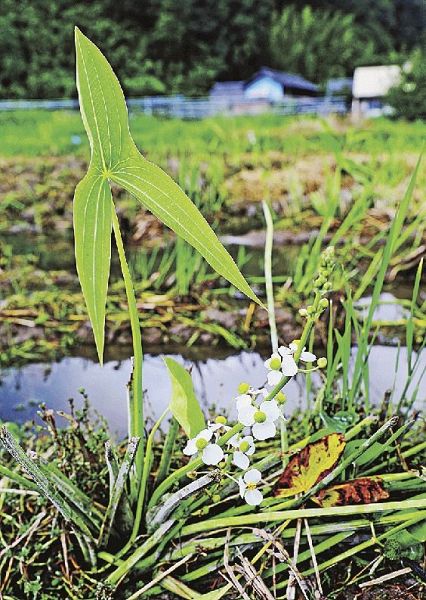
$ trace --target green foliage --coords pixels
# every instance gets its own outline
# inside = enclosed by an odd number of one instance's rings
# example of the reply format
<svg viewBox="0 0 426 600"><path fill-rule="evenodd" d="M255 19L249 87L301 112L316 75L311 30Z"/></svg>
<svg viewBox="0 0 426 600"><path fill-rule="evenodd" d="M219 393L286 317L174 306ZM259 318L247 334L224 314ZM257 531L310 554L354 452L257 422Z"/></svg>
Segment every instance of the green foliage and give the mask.
<svg viewBox="0 0 426 600"><path fill-rule="evenodd" d="M351 74L354 68L358 65L371 63L375 58L375 44L356 23L353 14L344 14L338 11L334 12L315 10L306 5L301 12L293 6L288 6L275 18L271 28L270 45L274 66L280 69L301 73L309 79L320 83L331 77L337 77Z"/></svg>
<svg viewBox="0 0 426 600"><path fill-rule="evenodd" d="M91 159L88 173L76 189L74 205L74 225L77 268L89 314L93 327L99 357L102 361L104 338L105 308L111 256L110 249L113 204L108 181L116 182L134 195L154 214L196 249L216 271L253 300L258 301L233 260L197 208L173 180L162 170L142 157L130 136L126 105L120 85L107 61L95 45L76 29L77 69L77 80L82 118L89 138L91 149Z"/></svg>
<svg viewBox="0 0 426 600"><path fill-rule="evenodd" d="M395 109L395 116L405 118L409 120L426 119L426 53L418 49L411 57L410 61L403 67L401 81L399 85L391 89L387 98L388 103Z"/></svg>
<svg viewBox="0 0 426 600"><path fill-rule="evenodd" d="M184 367L172 359L168 357L164 361L168 369L172 385L172 396L169 407L172 413L183 429L189 438L195 437L205 426L205 420L194 391L191 375Z"/></svg>
<svg viewBox="0 0 426 600"><path fill-rule="evenodd" d="M76 23L97 45L101 44L115 69L119 69L125 93L131 95L172 93L201 94L207 92L214 80L247 79L259 66L270 64L269 34L284 6L300 15L307 5L334 21L336 12L340 13L342 21L346 22L346 15L355 26L350 29L357 34L353 41L359 52L353 57L366 56L366 50L373 48L375 56L380 63L392 55L400 54L404 57L416 45L421 46L425 30L422 0L350 0L343 3L338 0L294 0L285 4L280 0L206 0L201 3L197 0L146 0L142 2L103 0L94 0L88 3L83 0L36 0L17 3L12 0L3 0L0 18L0 98L46 98L69 97L75 95L74 77L73 28ZM341 43L346 75L351 75L354 65L348 64L347 32L342 40L337 35L345 30L335 28L337 38L331 41L331 47ZM334 68L328 74L317 56L313 55L308 58L327 77L342 73L342 60L335 64L326 62ZM289 70L297 71L298 62L289 63ZM321 16L326 33L330 27Z"/></svg>

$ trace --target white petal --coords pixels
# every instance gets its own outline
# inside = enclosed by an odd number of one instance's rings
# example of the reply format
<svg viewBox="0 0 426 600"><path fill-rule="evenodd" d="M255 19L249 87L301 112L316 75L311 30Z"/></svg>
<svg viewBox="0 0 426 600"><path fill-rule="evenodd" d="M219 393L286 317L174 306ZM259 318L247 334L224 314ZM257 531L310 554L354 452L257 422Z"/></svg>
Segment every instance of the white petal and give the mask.
<svg viewBox="0 0 426 600"><path fill-rule="evenodd" d="M250 395L244 394L245 395L241 395L236 398L236 406L237 410L239 410L246 406L250 405L252 403L252 399Z"/></svg>
<svg viewBox="0 0 426 600"><path fill-rule="evenodd" d="M252 483L256 484L260 482L262 476L260 471L258 469L252 468L254 469L251 469L245 473L244 478L245 483Z"/></svg>
<svg viewBox="0 0 426 600"><path fill-rule="evenodd" d="M236 448L239 447L240 443L240 435L238 434L236 434L230 438L227 443L229 445Z"/></svg>
<svg viewBox="0 0 426 600"><path fill-rule="evenodd" d="M243 479L241 477L238 479L239 491L241 498L243 498L246 490L246 485Z"/></svg>
<svg viewBox="0 0 426 600"><path fill-rule="evenodd" d="M297 366L292 356L293 355L288 355L284 357L283 357L281 370L282 370L283 375L288 376L293 376L297 374L298 370Z"/></svg>
<svg viewBox="0 0 426 600"><path fill-rule="evenodd" d="M224 453L222 449L219 445L215 444L210 444L203 450L202 457L202 461L207 465L217 465L224 457Z"/></svg>
<svg viewBox="0 0 426 600"><path fill-rule="evenodd" d="M293 353L290 349L284 346L280 346L278 350L279 354L283 357L290 355Z"/></svg>
<svg viewBox="0 0 426 600"><path fill-rule="evenodd" d="M255 444L253 443L250 447L245 453L247 456L250 456L254 454L255 450Z"/></svg>
<svg viewBox="0 0 426 600"><path fill-rule="evenodd" d="M280 411L277 403L275 399L270 401L266 401L262 402L259 408L259 409L267 415L267 420L269 421L273 421L277 420L280 416Z"/></svg>
<svg viewBox="0 0 426 600"><path fill-rule="evenodd" d="M263 496L261 492L257 489L253 489L255 490L247 490L244 495L244 500L250 505L255 506L259 505L262 501L263 500Z"/></svg>
<svg viewBox="0 0 426 600"><path fill-rule="evenodd" d="M302 352L300 358L302 361L307 362L314 362L316 359L316 355L310 352Z"/></svg>
<svg viewBox="0 0 426 600"><path fill-rule="evenodd" d="M269 392L268 391L266 388L261 388L255 392L255 395L259 395L263 397L263 398L267 396Z"/></svg>
<svg viewBox="0 0 426 600"><path fill-rule="evenodd" d="M183 453L188 456L190 456L196 453L197 453L198 450L196 446L196 439L194 438L189 440L188 440L186 445L184 449L183 448Z"/></svg>
<svg viewBox="0 0 426 600"><path fill-rule="evenodd" d="M249 467L250 463L249 458L244 453L240 451L236 451L233 455L233 464L240 468L240 469L245 470Z"/></svg>
<svg viewBox="0 0 426 600"><path fill-rule="evenodd" d="M254 415L257 410L255 406L249 405L250 406L245 406L240 410L238 410L238 421L242 424L246 426L251 426L255 422L254 419Z"/></svg>
<svg viewBox="0 0 426 600"><path fill-rule="evenodd" d="M298 344L293 342L289 344L289 348L292 353L296 352L298 348Z"/></svg>
<svg viewBox="0 0 426 600"><path fill-rule="evenodd" d="M193 439L197 440L202 439L208 442L209 441L210 441L213 435L213 432L209 429L204 429Z"/></svg>
<svg viewBox="0 0 426 600"><path fill-rule="evenodd" d="M281 380L283 375L282 371L272 370L268 372L267 376L267 380L269 385L274 386L278 384Z"/></svg>
<svg viewBox="0 0 426 600"><path fill-rule="evenodd" d="M212 431L213 432L215 432L220 429L225 425L218 423L209 422L208 425L208 429Z"/></svg>
<svg viewBox="0 0 426 600"><path fill-rule="evenodd" d="M252 428L252 432L255 438L259 440L265 440L274 437L276 433L276 428L274 423L270 421L266 421L263 423L255 423Z"/></svg>

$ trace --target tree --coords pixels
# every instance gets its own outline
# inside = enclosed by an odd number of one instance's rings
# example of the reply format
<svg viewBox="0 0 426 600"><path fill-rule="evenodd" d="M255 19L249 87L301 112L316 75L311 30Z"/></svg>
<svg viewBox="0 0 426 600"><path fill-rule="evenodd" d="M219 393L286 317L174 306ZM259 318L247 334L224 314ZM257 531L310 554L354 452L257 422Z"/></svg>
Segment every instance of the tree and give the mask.
<svg viewBox="0 0 426 600"><path fill-rule="evenodd" d="M308 6L299 11L293 6L288 6L273 21L270 37L270 45L273 63L275 67L292 72L300 73L310 80L321 83L332 77L352 75L354 67L358 65L371 63L375 56L375 49L374 42L368 39L356 24L353 15L319 10L314 10Z"/></svg>
<svg viewBox="0 0 426 600"><path fill-rule="evenodd" d="M426 119L426 56L420 49L414 52L409 62L403 67L400 84L390 90L386 101L395 109L395 116L405 118L409 120L422 119Z"/></svg>

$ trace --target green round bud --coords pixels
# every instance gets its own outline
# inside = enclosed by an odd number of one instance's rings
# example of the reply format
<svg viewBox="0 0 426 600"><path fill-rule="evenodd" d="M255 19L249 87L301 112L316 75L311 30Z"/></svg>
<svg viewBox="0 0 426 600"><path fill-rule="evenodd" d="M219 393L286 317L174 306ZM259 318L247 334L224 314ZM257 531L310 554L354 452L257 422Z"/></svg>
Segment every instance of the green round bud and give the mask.
<svg viewBox="0 0 426 600"><path fill-rule="evenodd" d="M332 289L332 285L330 281L329 283L328 281L324 283L323 288L324 291L328 291Z"/></svg>
<svg viewBox="0 0 426 600"><path fill-rule="evenodd" d="M245 394L249 391L250 387L249 383L243 382L239 384L238 389L238 393L241 394Z"/></svg>
<svg viewBox="0 0 426 600"><path fill-rule="evenodd" d="M264 412L259 410L260 411L256 411L254 415L254 419L256 423L262 423L266 421L267 417L267 416Z"/></svg>
<svg viewBox="0 0 426 600"><path fill-rule="evenodd" d="M306 308L302 308L298 310L299 314L303 317L307 317L308 316L308 312Z"/></svg>
<svg viewBox="0 0 426 600"><path fill-rule="evenodd" d="M212 502L216 504L216 503L220 502L221 498L219 494L214 494L212 497Z"/></svg>
<svg viewBox="0 0 426 600"><path fill-rule="evenodd" d="M307 311L309 315L312 315L315 311L313 306L311 305L310 304L307 308Z"/></svg>
<svg viewBox="0 0 426 600"><path fill-rule="evenodd" d="M327 298L322 298L320 301L319 305L322 309L326 309L328 307L329 303Z"/></svg>
<svg viewBox="0 0 426 600"><path fill-rule="evenodd" d="M239 450L242 452L246 452L250 449L250 445L248 441L242 441L239 447Z"/></svg>
<svg viewBox="0 0 426 600"><path fill-rule="evenodd" d="M276 357L275 357L271 359L269 364L271 369L274 370L279 370L281 366L281 362L280 358Z"/></svg>
<svg viewBox="0 0 426 600"><path fill-rule="evenodd" d="M224 425L228 422L227 421L226 417L222 416L223 415L218 415L215 420L215 423L218 424Z"/></svg>
<svg viewBox="0 0 426 600"><path fill-rule="evenodd" d="M327 365L327 359L325 357L321 357L317 359L317 364L319 368L325 368Z"/></svg>
<svg viewBox="0 0 426 600"><path fill-rule="evenodd" d="M200 451L204 449L208 444L207 440L206 440L203 438L198 438L200 439L196 440L196 449Z"/></svg>
<svg viewBox="0 0 426 600"><path fill-rule="evenodd" d="M276 400L278 404L283 404L285 403L287 399L286 394L280 391L275 397Z"/></svg>

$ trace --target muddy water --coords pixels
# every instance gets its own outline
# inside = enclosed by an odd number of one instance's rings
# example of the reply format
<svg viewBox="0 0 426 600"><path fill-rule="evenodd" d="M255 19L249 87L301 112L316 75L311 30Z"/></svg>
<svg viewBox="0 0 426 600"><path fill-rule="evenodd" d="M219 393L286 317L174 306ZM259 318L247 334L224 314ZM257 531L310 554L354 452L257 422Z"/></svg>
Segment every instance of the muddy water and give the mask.
<svg viewBox="0 0 426 600"><path fill-rule="evenodd" d="M0 419L21 422L32 418L38 421L37 405L44 401L50 408L69 411L68 398L73 397L78 407L82 404L79 388L83 387L88 395L93 409L99 411L107 420L112 431L120 437L126 433L126 387L131 367L130 360L108 360L102 368L92 358L68 357L51 364L31 364L18 369L9 369L2 372L0 387ZM243 352L238 354L190 360L176 354L172 357L192 367L193 380L198 397L207 413L215 408L221 412L232 413L232 399L235 395L239 381L246 381L255 386L263 386L265 378L264 358L257 353ZM405 385L407 374L405 349L401 349L397 369L398 351L396 347L374 346L369 357L370 377L370 393L372 402L379 403L387 390L394 387L393 401L397 403ZM144 385L147 416L152 420L161 414L169 402L171 387L161 355L146 355L144 366ZM286 391L289 399L288 410L305 405L304 375L300 375L288 384ZM426 397L426 378L422 379L422 374L426 367L426 351L422 352L415 377L407 394L409 398L418 384L417 405L421 407Z"/></svg>

